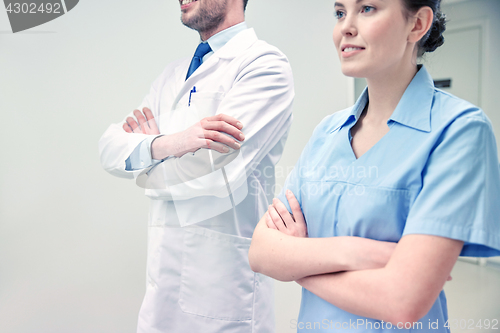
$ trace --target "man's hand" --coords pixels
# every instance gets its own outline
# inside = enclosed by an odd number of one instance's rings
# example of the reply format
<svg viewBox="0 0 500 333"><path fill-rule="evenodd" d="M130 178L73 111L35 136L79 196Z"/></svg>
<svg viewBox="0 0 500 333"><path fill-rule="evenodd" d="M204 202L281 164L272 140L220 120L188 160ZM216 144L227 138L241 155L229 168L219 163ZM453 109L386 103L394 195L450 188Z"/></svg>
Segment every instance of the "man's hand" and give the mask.
<svg viewBox="0 0 500 333"><path fill-rule="evenodd" d="M266 223L269 228L278 230L288 235L298 237L307 237L307 226L300 205L291 191L287 189L286 196L292 211L293 215L290 214L284 204L278 199L273 199L273 205L270 205L267 213L266 214Z"/></svg>
<svg viewBox="0 0 500 333"><path fill-rule="evenodd" d="M201 148L206 148L215 150L221 153L229 153L228 146L234 149L240 149L241 145L238 141L243 141L245 138L241 130L244 126L236 119L224 114L221 114L205 118L184 131L155 139L152 144L152 158L160 160L170 156L174 156L179 157L189 152L194 152ZM159 130L151 110L145 107L142 112L138 110L134 110L135 120L132 116L127 118L123 128L127 133L139 133L151 135L156 135L160 134ZM224 133L231 135L233 138L223 134Z"/></svg>
<svg viewBox="0 0 500 333"><path fill-rule="evenodd" d="M155 135L160 134L155 120L151 110L145 107L142 112L136 109L133 113L135 115L136 119L132 117L128 117L125 124L123 125L123 129L128 133L140 133L144 134Z"/></svg>
<svg viewBox="0 0 500 333"><path fill-rule="evenodd" d="M240 149L241 145L238 141L242 141L246 138L241 131L243 125L236 119L224 114L221 114L205 118L187 129L181 132L160 137L154 140L152 144L152 155L153 159L163 159L169 156L173 156L180 157L189 152L194 152L201 148L208 148L223 153L229 153L228 146L234 149ZM229 134L230 136L224 134Z"/></svg>

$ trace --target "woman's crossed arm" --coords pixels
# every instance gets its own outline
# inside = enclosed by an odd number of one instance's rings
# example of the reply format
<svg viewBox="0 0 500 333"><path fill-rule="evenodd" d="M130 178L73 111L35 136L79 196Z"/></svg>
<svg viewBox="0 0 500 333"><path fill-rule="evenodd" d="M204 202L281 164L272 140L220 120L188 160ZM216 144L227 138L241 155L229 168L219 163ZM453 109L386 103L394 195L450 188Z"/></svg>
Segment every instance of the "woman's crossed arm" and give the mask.
<svg viewBox="0 0 500 333"><path fill-rule="evenodd" d="M294 216L289 214L284 205L276 199L255 230L249 255L251 266L253 270L283 281L295 281L311 292L342 309L355 314L397 324L417 321L429 311L450 276L451 271L463 247L463 242L447 238L429 235L406 235L396 244L355 237L310 238L302 231L305 224L299 204L291 192L286 194Z"/></svg>
<svg viewBox="0 0 500 333"><path fill-rule="evenodd" d="M291 216L285 207L278 199L274 200L273 204L257 225L253 235L249 255L250 265L253 270L281 281L294 281L309 276L344 271L381 268L386 265L396 245L395 243L378 241L357 237L308 238L306 224L299 204L292 193L288 190L287 197L294 216ZM272 222L279 219L280 223Z"/></svg>

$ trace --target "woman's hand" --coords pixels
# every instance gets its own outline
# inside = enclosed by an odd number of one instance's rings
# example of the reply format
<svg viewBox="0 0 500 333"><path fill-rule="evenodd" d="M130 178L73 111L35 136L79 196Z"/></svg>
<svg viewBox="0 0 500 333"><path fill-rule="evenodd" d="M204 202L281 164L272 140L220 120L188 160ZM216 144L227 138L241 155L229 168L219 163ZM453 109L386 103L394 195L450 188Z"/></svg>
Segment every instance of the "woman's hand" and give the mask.
<svg viewBox="0 0 500 333"><path fill-rule="evenodd" d="M290 190L286 190L286 196L292 211L293 215L290 214L284 204L278 199L273 199L273 204L269 206L267 213L265 215L266 223L269 228L278 230L288 235L298 237L307 237L307 227L300 205L294 195Z"/></svg>

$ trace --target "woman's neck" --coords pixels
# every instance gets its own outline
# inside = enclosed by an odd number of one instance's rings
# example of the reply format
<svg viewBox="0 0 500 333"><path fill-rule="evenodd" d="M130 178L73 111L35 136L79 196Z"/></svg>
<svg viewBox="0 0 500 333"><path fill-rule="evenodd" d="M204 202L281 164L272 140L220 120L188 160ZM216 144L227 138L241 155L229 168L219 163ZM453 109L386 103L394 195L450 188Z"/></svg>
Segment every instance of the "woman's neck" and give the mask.
<svg viewBox="0 0 500 333"><path fill-rule="evenodd" d="M379 77L367 78L368 87L369 103L365 116L366 119L375 124L386 124L388 120L397 106L406 89L417 72L417 68L415 64L403 65L396 67L389 71L384 71Z"/></svg>

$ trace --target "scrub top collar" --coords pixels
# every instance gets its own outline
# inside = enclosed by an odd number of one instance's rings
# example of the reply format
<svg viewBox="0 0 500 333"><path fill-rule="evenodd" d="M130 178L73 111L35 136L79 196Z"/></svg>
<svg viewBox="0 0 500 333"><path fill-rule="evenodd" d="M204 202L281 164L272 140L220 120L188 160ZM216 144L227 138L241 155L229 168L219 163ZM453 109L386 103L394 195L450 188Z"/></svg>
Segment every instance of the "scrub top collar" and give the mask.
<svg viewBox="0 0 500 333"><path fill-rule="evenodd" d="M418 65L418 71L407 88L393 113L389 119L388 123L392 121L411 128L425 132L431 132L430 116L435 88L433 79L423 65ZM356 122L359 118L369 100L368 95L368 88L366 87L355 104L347 115L344 121L329 132L332 133L343 127Z"/></svg>
<svg viewBox="0 0 500 333"><path fill-rule="evenodd" d="M426 69L423 65L419 65L419 70L407 88L401 99L389 120L393 121L412 128L425 132L431 132L431 110L435 90L434 81Z"/></svg>
<svg viewBox="0 0 500 333"><path fill-rule="evenodd" d="M356 123L359 118L365 107L368 102L368 89L366 86L365 88L356 102L354 106L352 106L350 111L347 115L345 119L339 124L331 130L330 129L329 133L333 133L337 131L339 129L352 123L352 122Z"/></svg>

